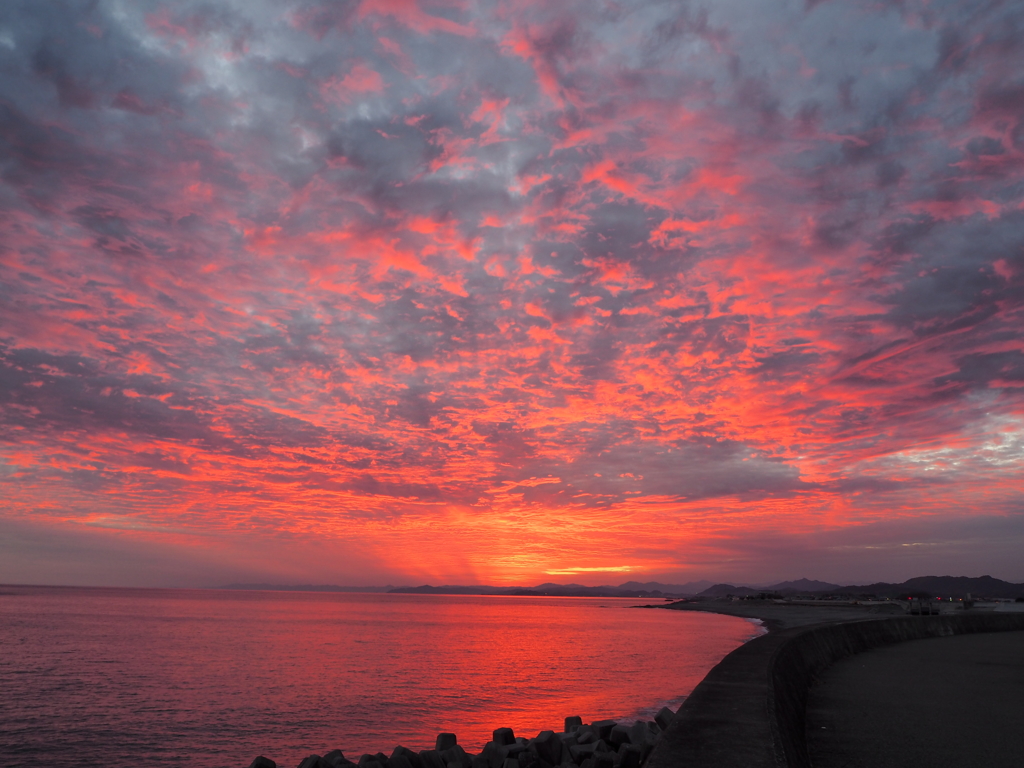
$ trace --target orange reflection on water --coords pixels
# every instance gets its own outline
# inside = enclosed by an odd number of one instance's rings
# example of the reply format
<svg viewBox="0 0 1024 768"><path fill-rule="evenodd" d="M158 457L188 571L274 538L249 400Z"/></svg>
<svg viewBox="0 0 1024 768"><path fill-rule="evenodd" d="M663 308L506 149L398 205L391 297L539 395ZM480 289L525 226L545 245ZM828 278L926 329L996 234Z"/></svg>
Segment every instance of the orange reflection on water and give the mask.
<svg viewBox="0 0 1024 768"><path fill-rule="evenodd" d="M18 588L1 598L0 644L11 650L0 673L0 740L26 750L65 748L79 762L117 764L146 753L150 765L181 764L182 754L198 765L246 763L259 753L293 766L306 755L339 747L352 759L402 744L415 750L431 748L438 732L454 731L467 751L478 752L496 727L507 726L528 737L544 729L560 730L565 716L580 714L585 720L648 717L667 702L677 704L723 656L759 630L743 620L723 616L630 608L634 601L603 599L480 597L163 590L92 590Z"/></svg>

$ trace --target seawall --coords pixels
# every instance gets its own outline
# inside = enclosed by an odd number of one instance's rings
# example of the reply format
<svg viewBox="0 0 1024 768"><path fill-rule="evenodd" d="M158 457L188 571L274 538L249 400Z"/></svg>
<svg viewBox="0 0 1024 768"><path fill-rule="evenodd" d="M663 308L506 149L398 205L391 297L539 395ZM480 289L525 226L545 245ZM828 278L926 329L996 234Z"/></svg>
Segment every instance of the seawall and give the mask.
<svg viewBox="0 0 1024 768"><path fill-rule="evenodd" d="M702 766L721 768L810 768L805 739L805 712L809 688L818 674L836 660L869 649L905 641L969 633L1024 630L1024 613L966 613L957 615L913 616L830 623L781 630L762 636L738 648L717 665L692 692L669 725L648 760L644 768L696 768Z"/></svg>

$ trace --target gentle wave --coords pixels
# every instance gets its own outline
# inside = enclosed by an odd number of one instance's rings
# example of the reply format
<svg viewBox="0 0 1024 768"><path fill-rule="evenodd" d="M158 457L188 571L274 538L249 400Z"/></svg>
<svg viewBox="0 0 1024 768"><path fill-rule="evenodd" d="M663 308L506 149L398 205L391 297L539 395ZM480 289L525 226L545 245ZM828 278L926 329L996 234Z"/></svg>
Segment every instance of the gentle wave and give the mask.
<svg viewBox="0 0 1024 768"><path fill-rule="evenodd" d="M304 755L340 747L348 755L390 750L399 743L416 750L431 747L438 731L454 731L466 750L478 751L496 727L508 726L525 735L561 728L563 717L649 719L664 704L674 709L718 660L750 638L750 624L731 617L677 611L625 610L638 601L609 599L170 590L60 589L6 587L0 598L0 734L6 766L39 765L40 761L109 766L238 766L263 753L283 766L296 765Z"/></svg>

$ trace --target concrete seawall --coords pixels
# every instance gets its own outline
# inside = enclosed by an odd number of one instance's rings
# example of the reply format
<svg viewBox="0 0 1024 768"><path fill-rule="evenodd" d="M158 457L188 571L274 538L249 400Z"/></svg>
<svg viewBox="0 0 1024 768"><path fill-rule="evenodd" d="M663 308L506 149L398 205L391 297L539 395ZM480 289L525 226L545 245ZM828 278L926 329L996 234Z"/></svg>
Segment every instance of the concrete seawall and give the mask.
<svg viewBox="0 0 1024 768"><path fill-rule="evenodd" d="M1024 613L966 613L957 615L896 617L883 619L830 623L771 632L737 649L712 670L685 701L644 768L695 768L702 766L721 768L808 768L809 764L805 736L805 715L808 691L817 675L836 660L869 649L905 641L970 633L1024 630Z"/></svg>

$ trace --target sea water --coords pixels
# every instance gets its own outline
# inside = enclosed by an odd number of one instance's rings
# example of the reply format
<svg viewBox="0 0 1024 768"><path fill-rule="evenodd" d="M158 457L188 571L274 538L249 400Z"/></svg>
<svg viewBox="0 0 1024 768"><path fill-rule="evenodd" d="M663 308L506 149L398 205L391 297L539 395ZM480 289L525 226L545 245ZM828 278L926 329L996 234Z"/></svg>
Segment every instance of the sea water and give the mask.
<svg viewBox="0 0 1024 768"><path fill-rule="evenodd" d="M634 608L651 600L240 591L1 587L0 592L0 755L4 766L244 766L261 753L290 768L307 755L341 748L349 759L403 745L415 750L432 748L437 732L453 731L467 751L478 751L496 727L507 726L528 737L544 729L559 730L567 714L592 720L650 718L662 705L676 707L720 658L763 630L742 619L711 614Z"/></svg>

